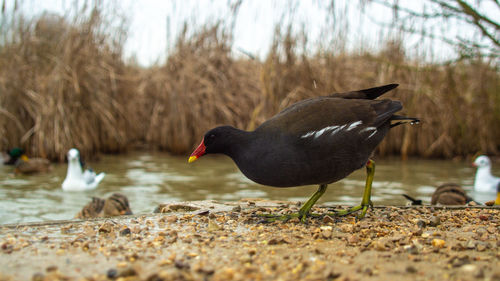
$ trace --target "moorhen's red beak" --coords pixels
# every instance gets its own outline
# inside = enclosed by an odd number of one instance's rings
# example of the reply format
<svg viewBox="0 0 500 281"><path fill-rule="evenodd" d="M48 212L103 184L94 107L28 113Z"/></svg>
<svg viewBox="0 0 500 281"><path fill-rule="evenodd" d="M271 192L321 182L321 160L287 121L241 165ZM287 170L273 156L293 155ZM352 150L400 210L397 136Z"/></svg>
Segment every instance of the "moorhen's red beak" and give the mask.
<svg viewBox="0 0 500 281"><path fill-rule="evenodd" d="M204 155L205 153L206 146L204 144L203 139L200 144L190 156L188 160L188 163L191 163L198 159L200 157Z"/></svg>

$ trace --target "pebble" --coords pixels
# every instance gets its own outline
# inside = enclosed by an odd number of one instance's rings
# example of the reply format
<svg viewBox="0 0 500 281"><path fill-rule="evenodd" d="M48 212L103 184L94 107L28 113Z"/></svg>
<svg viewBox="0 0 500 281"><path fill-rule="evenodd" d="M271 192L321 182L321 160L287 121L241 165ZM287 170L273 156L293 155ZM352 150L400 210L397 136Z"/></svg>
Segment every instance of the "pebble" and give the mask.
<svg viewBox="0 0 500 281"><path fill-rule="evenodd" d="M407 266L405 270L406 270L406 272L410 273L414 274L412 273L417 273L417 270L414 266L410 265L408 266Z"/></svg>
<svg viewBox="0 0 500 281"><path fill-rule="evenodd" d="M127 227L123 229L120 231L120 236L124 236L132 234L131 233L131 232L130 228Z"/></svg>
<svg viewBox="0 0 500 281"><path fill-rule="evenodd" d="M426 223L426 222L422 220L418 220L417 223L416 223L419 228L425 228L427 224Z"/></svg>
<svg viewBox="0 0 500 281"><path fill-rule="evenodd" d="M335 221L331 216L327 215L325 216L324 216L322 221L324 221L322 222L326 224L329 223L334 223Z"/></svg>
<svg viewBox="0 0 500 281"><path fill-rule="evenodd" d="M438 216L432 216L429 223L430 226L435 227L441 224L441 218Z"/></svg>
<svg viewBox="0 0 500 281"><path fill-rule="evenodd" d="M360 238L355 234L351 235L350 235L347 240L349 244L355 244L359 242L360 242Z"/></svg>
<svg viewBox="0 0 500 281"><path fill-rule="evenodd" d="M460 270L463 274L472 276L476 278L484 278L484 271L478 266L474 264L466 264L462 266L461 265Z"/></svg>
<svg viewBox="0 0 500 281"><path fill-rule="evenodd" d="M108 277L106 278L113 279L117 278L118 274L118 270L113 268L108 270L106 276Z"/></svg>
<svg viewBox="0 0 500 281"><path fill-rule="evenodd" d="M100 232L98 233L109 233L113 230L114 226L111 222L107 221L105 222L100 226L98 231Z"/></svg>
<svg viewBox="0 0 500 281"><path fill-rule="evenodd" d="M260 200L257 207L246 207L239 213L203 207L202 210L211 210L209 215L190 214L150 215L123 219L101 220L72 223L71 231L61 235L61 226L28 226L22 229L3 228L0 232L1 257L5 262L14 251L12 262L16 267L16 259L23 257L29 260L32 256L57 258L59 266L41 274L28 267L24 276L5 279L0 271L0 280L73 280L62 275L60 271L78 277L74 280L146 280L150 281L171 280L246 280L362 280L369 276L381 276L374 279L389 280L394 272L409 274L406 278L424 280L435 279L448 280L463 276L463 280L496 280L492 276L499 246L497 210L463 209L452 210L430 209L423 206L420 210L393 208L380 208L370 209L367 216L361 221L356 221L355 216L310 218L307 223L277 222L258 224L254 214L262 204ZM297 212L297 208L290 204L285 207L266 206L264 210L270 213L278 213L286 208L285 214ZM100 269L98 274L89 273L87 262ZM315 208L314 212L321 214L330 210L324 208ZM52 259L40 264L44 270ZM486 221L479 219L480 214L490 217ZM227 210L231 210L239 206L228 205ZM353 268L360 268L357 274ZM65 255L56 256L59 252Z"/></svg>
<svg viewBox="0 0 500 281"><path fill-rule="evenodd" d="M330 239L332 236L332 230L326 229L327 230L322 230L322 232L321 233L324 239Z"/></svg>
<svg viewBox="0 0 500 281"><path fill-rule="evenodd" d="M470 257L466 255L467 256L453 256L449 261L449 262L452 266L453 267L460 267L466 264L470 264L471 262Z"/></svg>
<svg viewBox="0 0 500 281"><path fill-rule="evenodd" d="M433 239L432 242L432 246L436 248L441 248L445 247L445 243L446 244L444 240L440 239Z"/></svg>
<svg viewBox="0 0 500 281"><path fill-rule="evenodd" d="M219 230L223 230L223 227L217 224L218 223L213 220L211 218L208 222L207 230L210 232L219 231Z"/></svg>

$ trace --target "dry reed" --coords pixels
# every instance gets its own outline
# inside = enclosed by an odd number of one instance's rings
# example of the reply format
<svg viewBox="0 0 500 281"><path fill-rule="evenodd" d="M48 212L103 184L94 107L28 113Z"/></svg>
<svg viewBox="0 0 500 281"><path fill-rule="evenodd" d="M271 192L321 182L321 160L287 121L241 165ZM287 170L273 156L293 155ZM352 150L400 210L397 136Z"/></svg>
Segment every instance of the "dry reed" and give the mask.
<svg viewBox="0 0 500 281"><path fill-rule="evenodd" d="M19 20L13 24L13 31L17 34L2 46L0 50L1 77L0 86L2 93L0 97L0 107L2 114L0 121L1 143L3 148L19 146L25 147L29 154L62 161L68 149L72 147L79 148L83 156L92 157L97 151L116 152L124 149L128 140L128 120L124 110L124 104L130 100L130 91L124 78L126 67L122 60L120 38L123 34L111 35L102 29L106 23L99 9L95 8L88 13L81 11L81 15L71 22L64 17L48 14L44 14L30 22Z"/></svg>

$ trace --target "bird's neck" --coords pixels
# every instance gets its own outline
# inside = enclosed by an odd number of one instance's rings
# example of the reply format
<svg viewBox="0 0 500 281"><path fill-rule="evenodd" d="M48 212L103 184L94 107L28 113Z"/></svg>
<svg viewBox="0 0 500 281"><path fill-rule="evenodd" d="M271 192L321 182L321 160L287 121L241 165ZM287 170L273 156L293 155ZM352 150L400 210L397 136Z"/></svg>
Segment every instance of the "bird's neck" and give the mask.
<svg viewBox="0 0 500 281"><path fill-rule="evenodd" d="M81 177L83 174L82 169L78 161L69 160L68 164L67 177Z"/></svg>
<svg viewBox="0 0 500 281"><path fill-rule="evenodd" d="M228 144L226 149L223 153L235 160L235 157L243 155L255 142L255 133L253 132L244 131L239 129L235 129L233 134L231 134L231 138L228 140Z"/></svg>
<svg viewBox="0 0 500 281"><path fill-rule="evenodd" d="M486 167L482 167L478 168L476 175L476 178L484 177L487 176L487 177L491 176L491 167L487 166Z"/></svg>

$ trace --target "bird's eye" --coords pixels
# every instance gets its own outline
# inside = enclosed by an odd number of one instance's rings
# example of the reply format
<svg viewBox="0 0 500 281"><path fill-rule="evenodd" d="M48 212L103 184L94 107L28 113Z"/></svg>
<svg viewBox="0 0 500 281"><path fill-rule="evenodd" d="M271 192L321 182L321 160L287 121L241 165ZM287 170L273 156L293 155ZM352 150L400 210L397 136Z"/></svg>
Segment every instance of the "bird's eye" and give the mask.
<svg viewBox="0 0 500 281"><path fill-rule="evenodd" d="M213 134L212 133L209 137L213 139L214 137L215 139L215 135Z"/></svg>

